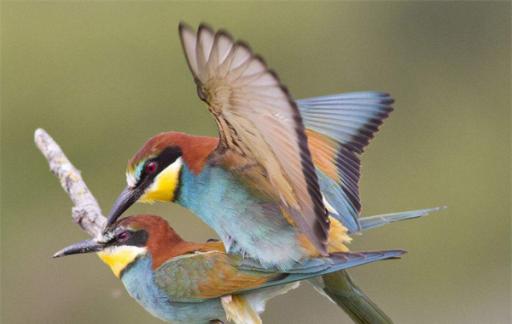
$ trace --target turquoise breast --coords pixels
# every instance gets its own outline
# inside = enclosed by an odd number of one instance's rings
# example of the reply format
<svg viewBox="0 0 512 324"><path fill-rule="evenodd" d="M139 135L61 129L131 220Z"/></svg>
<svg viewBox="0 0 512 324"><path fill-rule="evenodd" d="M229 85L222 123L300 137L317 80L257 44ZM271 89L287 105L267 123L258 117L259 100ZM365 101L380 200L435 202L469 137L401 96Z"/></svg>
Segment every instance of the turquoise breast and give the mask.
<svg viewBox="0 0 512 324"><path fill-rule="evenodd" d="M197 176L187 166L183 167L180 180L181 184L177 202L192 211L215 231L224 243L229 252L247 255L258 260L265 266L277 266L283 270L292 266L297 261L306 256L304 252L297 242L297 236L295 230L283 217L277 204L257 197L247 189L244 185L236 176L220 167L206 165Z"/></svg>
<svg viewBox="0 0 512 324"><path fill-rule="evenodd" d="M151 257L148 255L138 259L122 273L121 279L131 297L144 307L148 312L164 321L176 323L205 324L211 320L218 319L222 320L226 317L219 299L213 299L202 302L194 303L180 303L172 302L164 292L155 284L151 264L152 264Z"/></svg>

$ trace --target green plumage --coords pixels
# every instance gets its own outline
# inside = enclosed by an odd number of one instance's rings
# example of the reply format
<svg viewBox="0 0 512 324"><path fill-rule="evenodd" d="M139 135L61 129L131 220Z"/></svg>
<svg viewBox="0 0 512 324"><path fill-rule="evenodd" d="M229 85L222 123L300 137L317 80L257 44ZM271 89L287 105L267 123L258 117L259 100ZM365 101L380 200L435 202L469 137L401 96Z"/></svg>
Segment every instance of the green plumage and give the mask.
<svg viewBox="0 0 512 324"><path fill-rule="evenodd" d="M390 317L383 312L361 289L357 287L350 277L347 271L339 271L337 272L325 275L322 278L325 285L324 292L339 306L346 312L355 323L364 324L389 324L393 323Z"/></svg>

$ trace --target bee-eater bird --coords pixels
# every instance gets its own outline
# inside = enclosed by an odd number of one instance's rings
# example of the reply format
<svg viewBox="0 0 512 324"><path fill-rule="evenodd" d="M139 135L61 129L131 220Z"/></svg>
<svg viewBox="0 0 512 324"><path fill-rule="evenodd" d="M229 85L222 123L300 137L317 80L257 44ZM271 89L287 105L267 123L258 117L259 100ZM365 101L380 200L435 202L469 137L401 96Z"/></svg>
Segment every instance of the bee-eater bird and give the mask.
<svg viewBox="0 0 512 324"><path fill-rule="evenodd" d="M405 252L398 250L356 253L342 252L307 260L299 266L286 272L281 272L276 269L262 268L260 264L238 255L226 254L222 242L193 243L183 240L162 217L151 215L138 215L124 218L113 224L101 237L83 241L65 248L55 254L54 258L79 253L97 252L99 256L111 269L116 277L120 278L129 294L149 312L160 319L176 323L205 323L229 320L242 324L261 323L258 313L263 312L267 300L297 287L298 281L380 260L400 257Z"/></svg>
<svg viewBox="0 0 512 324"><path fill-rule="evenodd" d="M261 57L254 54L247 44L235 40L225 31L214 32L211 28L201 24L196 32L184 24L180 24L179 31L187 62L197 87L197 95L206 103L218 126L219 138L196 136L175 132L161 133L148 140L130 160L126 172L127 186L116 201L109 215L108 225L112 225L127 208L136 202L175 202L191 210L218 234L228 252L247 256L259 262L262 266L286 271L309 259L327 255L333 252L348 252L346 245L350 240L349 234L395 221L422 216L432 210L413 211L359 219L361 205L359 197L360 154L391 111L393 100L388 94L376 92L348 93L295 101L273 71L269 69ZM317 285L359 322L386 322L390 321L352 282L346 273L340 271L338 280L326 279Z"/></svg>

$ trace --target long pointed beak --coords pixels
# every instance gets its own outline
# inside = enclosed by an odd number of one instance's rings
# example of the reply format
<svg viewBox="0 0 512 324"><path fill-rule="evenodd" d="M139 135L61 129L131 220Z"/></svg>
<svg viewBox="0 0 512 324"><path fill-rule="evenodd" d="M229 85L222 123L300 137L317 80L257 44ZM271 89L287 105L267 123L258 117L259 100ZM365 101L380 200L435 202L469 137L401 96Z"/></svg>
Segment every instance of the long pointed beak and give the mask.
<svg viewBox="0 0 512 324"><path fill-rule="evenodd" d="M69 255L86 253L95 252L101 251L104 247L104 245L100 243L93 239L88 240L84 240L69 246L57 252L53 255L53 258L56 258Z"/></svg>
<svg viewBox="0 0 512 324"><path fill-rule="evenodd" d="M113 224L123 213L125 211L139 199L142 194L142 191L127 186L118 197L113 206L109 214L107 224L107 228Z"/></svg>

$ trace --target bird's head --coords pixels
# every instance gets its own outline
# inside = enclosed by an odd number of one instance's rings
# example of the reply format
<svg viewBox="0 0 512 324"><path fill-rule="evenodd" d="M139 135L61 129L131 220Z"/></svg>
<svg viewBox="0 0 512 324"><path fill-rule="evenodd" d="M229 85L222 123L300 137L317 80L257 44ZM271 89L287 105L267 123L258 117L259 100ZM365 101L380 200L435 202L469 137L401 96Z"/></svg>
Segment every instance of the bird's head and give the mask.
<svg viewBox="0 0 512 324"><path fill-rule="evenodd" d="M76 254L96 252L103 262L107 264L111 269L116 277L121 277L124 270L136 262L139 258L148 254L153 258L153 268L155 268L172 256L176 248L186 244L176 232L169 226L168 222L159 216L149 215L138 215L126 217L115 223L111 226L99 237L89 240L85 240L69 246L55 253L53 257L59 257Z"/></svg>
<svg viewBox="0 0 512 324"><path fill-rule="evenodd" d="M136 154L129 161L126 173L127 185L114 204L108 218L108 226L112 225L124 211L136 202L151 203L156 201L163 202L172 202L177 198L181 184L180 175L185 164L193 173L199 173L210 154L218 146L218 139L209 137L193 136L177 132L165 132L157 135L148 140Z"/></svg>

